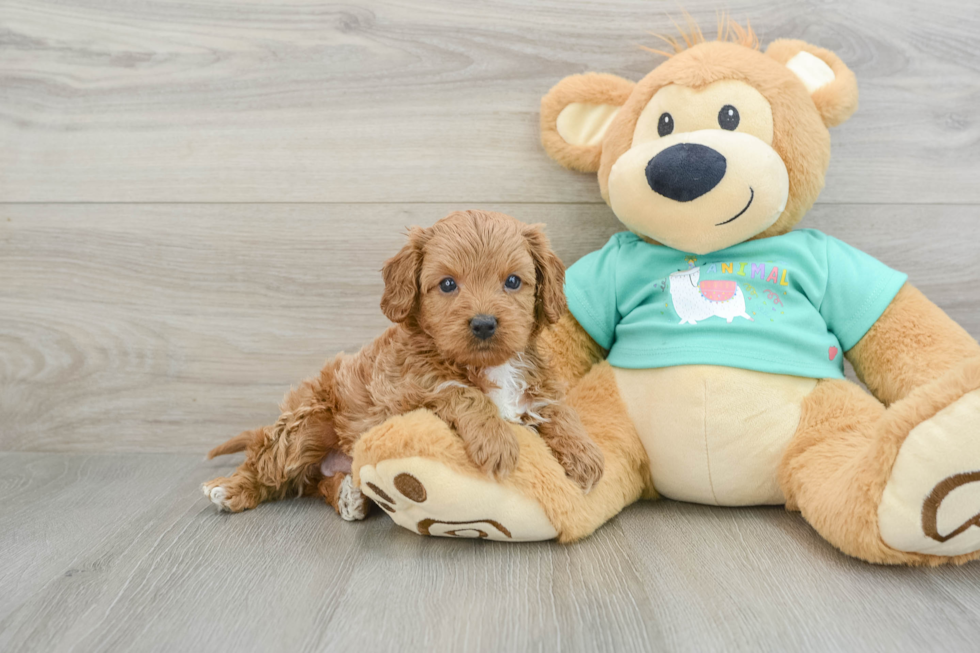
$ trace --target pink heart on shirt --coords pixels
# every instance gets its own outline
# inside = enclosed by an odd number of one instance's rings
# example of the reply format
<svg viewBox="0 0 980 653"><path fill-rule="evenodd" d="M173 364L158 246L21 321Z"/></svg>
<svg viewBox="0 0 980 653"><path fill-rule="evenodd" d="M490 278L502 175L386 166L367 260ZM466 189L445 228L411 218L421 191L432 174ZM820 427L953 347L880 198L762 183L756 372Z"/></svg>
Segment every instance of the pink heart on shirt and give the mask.
<svg viewBox="0 0 980 653"><path fill-rule="evenodd" d="M829 358L832 362L835 359L837 354L839 350L836 346L831 346L829 349Z"/></svg>

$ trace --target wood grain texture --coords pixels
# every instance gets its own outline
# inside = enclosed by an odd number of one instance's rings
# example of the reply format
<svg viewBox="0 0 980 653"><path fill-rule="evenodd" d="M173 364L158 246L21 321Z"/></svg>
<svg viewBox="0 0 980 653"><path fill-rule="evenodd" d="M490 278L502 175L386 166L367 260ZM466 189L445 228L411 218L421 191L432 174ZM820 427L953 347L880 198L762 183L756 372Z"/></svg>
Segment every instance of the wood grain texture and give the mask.
<svg viewBox="0 0 980 653"><path fill-rule="evenodd" d="M0 583L0 649L7 651L372 651L684 651L973 650L980 625L980 565L930 570L875 567L846 558L816 537L798 515L775 508L739 509L702 507L666 501L634 505L589 539L568 547L550 543L517 544L422 538L397 527L379 511L362 524L343 523L327 506L311 499L284 501L238 515L219 514L199 493L198 484L230 466L183 455L84 455L0 453Z"/></svg>
<svg viewBox="0 0 980 653"><path fill-rule="evenodd" d="M0 199L7 201L226 201L430 202L599 201L596 183L550 163L538 144L537 110L540 97L563 76L595 69L638 79L660 60L637 46L658 44L648 31L673 32L667 13L681 13L673 0L559 1L358 0L340 5L311 0L271 3L258 0L151 0L134 4L73 0L6 0L0 7ZM823 202L980 203L980 125L975 108L980 104L980 5L959 0L936 0L924 12L920 3L787 0L730 0L723 5L737 20L751 20L764 44L776 38L802 38L836 51L856 72L862 88L861 111L834 133L835 156ZM717 0L688 0L681 4L706 28L716 25Z"/></svg>
<svg viewBox="0 0 980 653"><path fill-rule="evenodd" d="M330 205L0 205L0 278L17 280L0 287L0 450L41 451L147 451L202 452L243 429L275 420L277 403L289 386L316 372L324 360L341 350L354 350L380 333L388 323L378 308L382 286L379 270L384 260L401 247L406 226L431 223L451 210L451 205ZM910 274L911 280L975 336L979 335L980 223L976 206L820 205L806 221ZM597 247L620 228L605 205L484 205L531 222L545 222L560 254L569 263Z"/></svg>

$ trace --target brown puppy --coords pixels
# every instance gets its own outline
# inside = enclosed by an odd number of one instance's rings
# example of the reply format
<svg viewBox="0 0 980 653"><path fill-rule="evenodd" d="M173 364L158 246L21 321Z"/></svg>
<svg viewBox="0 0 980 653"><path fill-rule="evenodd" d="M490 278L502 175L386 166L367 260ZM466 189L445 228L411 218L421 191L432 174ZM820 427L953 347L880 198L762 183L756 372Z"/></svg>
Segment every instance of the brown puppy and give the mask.
<svg viewBox="0 0 980 653"><path fill-rule="evenodd" d="M362 519L369 503L350 482L350 453L358 436L393 416L419 408L429 408L456 430L472 459L489 475L502 478L516 466L519 446L507 422L516 422L535 428L573 480L587 492L602 476L602 453L588 437L576 413L562 402L564 391L537 350L535 340L541 329L556 322L565 311L564 267L538 226L529 226L503 214L480 211L454 212L427 229L412 228L407 245L383 266L385 288L380 308L396 324L354 355L341 354L326 364L319 375L287 394L277 424L243 433L211 451L208 458L247 449L247 458L231 477L216 479L202 486L206 495L222 509L235 512L290 495L322 494L344 519Z"/></svg>

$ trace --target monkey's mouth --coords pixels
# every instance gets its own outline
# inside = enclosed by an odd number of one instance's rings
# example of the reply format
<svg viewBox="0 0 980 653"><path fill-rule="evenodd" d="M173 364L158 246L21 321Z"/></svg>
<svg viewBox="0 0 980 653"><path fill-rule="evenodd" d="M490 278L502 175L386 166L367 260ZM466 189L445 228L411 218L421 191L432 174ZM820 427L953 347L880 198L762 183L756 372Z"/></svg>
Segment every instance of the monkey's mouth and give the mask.
<svg viewBox="0 0 980 653"><path fill-rule="evenodd" d="M751 205L754 199L754 189L750 186L750 198L748 202L742 210L733 217L727 220L717 224L714 226L722 226L730 223L734 221L744 214L748 209Z"/></svg>

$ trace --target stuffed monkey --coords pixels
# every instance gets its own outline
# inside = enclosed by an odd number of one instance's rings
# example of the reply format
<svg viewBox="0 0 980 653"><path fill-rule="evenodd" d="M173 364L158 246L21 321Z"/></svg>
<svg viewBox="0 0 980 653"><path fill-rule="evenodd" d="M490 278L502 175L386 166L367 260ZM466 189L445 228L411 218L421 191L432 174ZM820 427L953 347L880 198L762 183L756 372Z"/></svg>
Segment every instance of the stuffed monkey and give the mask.
<svg viewBox="0 0 980 653"><path fill-rule="evenodd" d="M729 23L714 42L691 34L639 83L606 74L573 75L560 81L541 101L542 142L548 155L567 168L597 174L601 194L626 230L569 268L565 284L570 311L547 336L545 344L571 388L568 399L605 455L606 475L587 496L572 483L538 437L515 425L521 444L519 467L504 481L493 481L476 472L452 431L431 414L420 410L391 420L363 437L354 452L354 475L368 495L381 501L399 525L423 534L508 540L577 539L586 536L634 500L658 497L724 506L775 504L800 512L819 534L847 554L875 563L930 565L971 560L980 552L980 345L897 272L845 243L814 230L795 228L822 190L830 155L829 128L844 122L858 108L856 77L835 54L800 41L776 40L763 53L751 31ZM845 356L871 393L843 378Z"/></svg>

